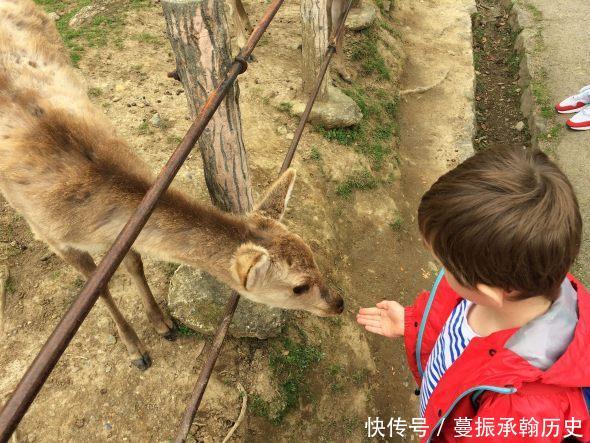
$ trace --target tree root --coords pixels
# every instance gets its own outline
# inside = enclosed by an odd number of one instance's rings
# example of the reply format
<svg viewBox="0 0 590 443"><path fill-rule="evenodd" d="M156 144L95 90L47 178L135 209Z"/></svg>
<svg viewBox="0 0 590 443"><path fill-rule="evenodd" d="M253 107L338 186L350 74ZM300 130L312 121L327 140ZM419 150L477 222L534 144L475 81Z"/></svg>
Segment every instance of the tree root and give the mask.
<svg viewBox="0 0 590 443"><path fill-rule="evenodd" d="M447 69L446 73L438 80L434 83L428 86L423 86L411 89L408 89L399 91L400 98L402 96L418 93L423 93L432 89L440 85L447 78L450 71L450 69Z"/></svg>
<svg viewBox="0 0 590 443"><path fill-rule="evenodd" d="M238 418L222 442L223 443L227 443L231 437L240 425L243 420L244 419L247 405L247 394L243 386L238 381L237 387L242 395L242 404L240 412Z"/></svg>

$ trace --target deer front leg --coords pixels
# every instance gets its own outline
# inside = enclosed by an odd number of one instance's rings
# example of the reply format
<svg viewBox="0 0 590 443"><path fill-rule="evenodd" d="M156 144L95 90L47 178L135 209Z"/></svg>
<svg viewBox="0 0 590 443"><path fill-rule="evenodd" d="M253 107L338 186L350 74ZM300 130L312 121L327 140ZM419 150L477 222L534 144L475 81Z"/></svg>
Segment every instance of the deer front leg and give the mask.
<svg viewBox="0 0 590 443"><path fill-rule="evenodd" d="M346 68L343 50L344 33L337 43L336 47L336 51L334 55L334 66L339 75L345 82L350 83L352 82L352 77ZM329 16L331 17L330 24L330 37L340 24L345 5L345 0L333 0L329 2Z"/></svg>
<svg viewBox="0 0 590 443"><path fill-rule="evenodd" d="M123 262L124 267L129 274L136 285L138 290L148 318L157 332L166 339L173 341L176 337L176 330L173 321L160 308L154 298L145 276L143 264L140 254L133 250L130 250Z"/></svg>
<svg viewBox="0 0 590 443"><path fill-rule="evenodd" d="M121 313L115 303L107 288L99 294L117 327L120 338L126 347L131 359L131 363L141 370L145 370L151 366L151 359L134 330ZM84 276L88 278L96 268L96 264L92 258L88 253L66 246L52 244L51 245L56 252L64 261L72 266Z"/></svg>

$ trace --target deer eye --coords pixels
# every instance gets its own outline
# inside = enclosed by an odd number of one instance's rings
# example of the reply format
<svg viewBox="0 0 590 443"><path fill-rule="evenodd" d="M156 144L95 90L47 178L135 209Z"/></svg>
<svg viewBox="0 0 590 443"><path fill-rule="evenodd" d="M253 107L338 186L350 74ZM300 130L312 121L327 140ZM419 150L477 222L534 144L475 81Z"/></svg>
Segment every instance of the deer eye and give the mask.
<svg viewBox="0 0 590 443"><path fill-rule="evenodd" d="M304 285L299 285L293 288L293 292L298 295L302 294L308 291L309 291L310 287L309 284L302 284Z"/></svg>

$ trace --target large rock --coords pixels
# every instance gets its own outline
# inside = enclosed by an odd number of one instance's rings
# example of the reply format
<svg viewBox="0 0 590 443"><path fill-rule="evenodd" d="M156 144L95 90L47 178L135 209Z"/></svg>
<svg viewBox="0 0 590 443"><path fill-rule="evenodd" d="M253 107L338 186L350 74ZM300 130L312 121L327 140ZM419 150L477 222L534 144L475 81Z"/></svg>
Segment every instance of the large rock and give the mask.
<svg viewBox="0 0 590 443"><path fill-rule="evenodd" d="M97 16L106 14L116 7L120 0L98 0L89 5L82 7L69 21L68 25L73 28L79 28L90 23Z"/></svg>
<svg viewBox="0 0 590 443"><path fill-rule="evenodd" d="M349 127L360 123L363 116L361 111L357 104L352 99L337 88L330 86L328 92L328 100L324 101L317 101L312 109L309 119L311 123L320 125L327 129ZM298 101L292 101L292 113L300 117L305 108L305 103Z"/></svg>
<svg viewBox="0 0 590 443"><path fill-rule="evenodd" d="M370 27L374 23L377 16L377 8L373 2L368 0L363 0L359 7L353 8L350 11L346 23L347 28L354 31L359 31Z"/></svg>
<svg viewBox="0 0 590 443"><path fill-rule="evenodd" d="M182 265L176 271L171 281L168 298L169 311L171 315L190 328L203 334L213 335L224 313L226 304L230 296L230 290L225 286L206 273ZM279 335L286 321L284 311L279 309L272 309L260 304L257 304L241 298L228 332L235 337L252 337L263 339L274 337Z"/></svg>

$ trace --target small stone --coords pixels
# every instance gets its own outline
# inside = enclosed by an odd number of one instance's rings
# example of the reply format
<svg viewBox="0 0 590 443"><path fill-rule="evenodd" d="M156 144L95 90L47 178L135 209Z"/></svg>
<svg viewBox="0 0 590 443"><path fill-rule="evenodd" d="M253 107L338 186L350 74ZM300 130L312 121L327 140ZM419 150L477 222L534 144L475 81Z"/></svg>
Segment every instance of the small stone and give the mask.
<svg viewBox="0 0 590 443"><path fill-rule="evenodd" d="M328 101L317 101L310 114L309 119L310 123L318 124L327 129L349 127L357 124L361 121L363 116L360 109L354 100L337 88L333 87L329 87L328 92ZM292 110L292 114L300 116L303 112L305 108L305 103L299 101L294 103Z"/></svg>
<svg viewBox="0 0 590 443"><path fill-rule="evenodd" d="M156 113L151 117L150 122L151 125L156 127L160 127L162 122L160 115L157 113Z"/></svg>
<svg viewBox="0 0 590 443"><path fill-rule="evenodd" d="M105 373L110 373L112 369L113 368L109 365L108 364L105 368Z"/></svg>
<svg viewBox="0 0 590 443"><path fill-rule="evenodd" d="M522 131L524 129L525 125L523 121L520 121L515 125L515 129L518 131Z"/></svg>
<svg viewBox="0 0 590 443"><path fill-rule="evenodd" d="M107 422L108 423L104 423L104 426L103 426L106 431L109 431L113 429L113 428L112 424L111 424Z"/></svg>
<svg viewBox="0 0 590 443"><path fill-rule="evenodd" d="M41 257L41 261L45 262L46 261L47 261L52 257L55 255L51 252L48 252Z"/></svg>
<svg viewBox="0 0 590 443"><path fill-rule="evenodd" d="M49 18L55 21L59 20L61 16L57 13L55 12L51 12L47 14Z"/></svg>
<svg viewBox="0 0 590 443"><path fill-rule="evenodd" d="M121 92L125 91L126 87L126 85L124 84L118 84L116 85L115 86L115 91L117 92Z"/></svg>
<svg viewBox="0 0 590 443"><path fill-rule="evenodd" d="M277 133L281 135L286 135L288 132L287 128L284 126L281 126L277 127Z"/></svg>
<svg viewBox="0 0 590 443"><path fill-rule="evenodd" d="M292 140L294 139L294 135L293 133L289 133L285 135L285 138L288 140Z"/></svg>
<svg viewBox="0 0 590 443"><path fill-rule="evenodd" d="M84 427L85 423L85 420L82 418L78 419L76 419L75 424L74 422L76 428L80 428Z"/></svg>
<svg viewBox="0 0 590 443"><path fill-rule="evenodd" d="M391 1L389 0L384 0L382 3L383 9L385 12L389 12L391 8Z"/></svg>
<svg viewBox="0 0 590 443"><path fill-rule="evenodd" d="M106 344L110 345L114 345L117 341L116 337L114 335L108 334L105 340Z"/></svg>
<svg viewBox="0 0 590 443"><path fill-rule="evenodd" d="M102 395L106 395L107 391L107 389L105 388L101 388L100 390L100 394Z"/></svg>

